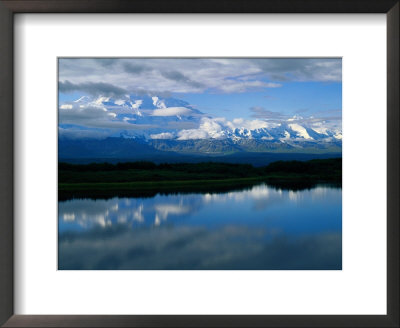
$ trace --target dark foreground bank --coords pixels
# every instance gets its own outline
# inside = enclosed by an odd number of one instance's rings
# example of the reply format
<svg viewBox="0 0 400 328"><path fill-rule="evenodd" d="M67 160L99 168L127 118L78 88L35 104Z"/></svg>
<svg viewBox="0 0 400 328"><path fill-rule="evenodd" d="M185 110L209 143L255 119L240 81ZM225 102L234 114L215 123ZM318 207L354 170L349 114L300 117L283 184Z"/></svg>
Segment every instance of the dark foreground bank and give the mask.
<svg viewBox="0 0 400 328"><path fill-rule="evenodd" d="M213 162L199 163L157 164L151 162L133 162L112 164L108 163L77 164L59 163L58 179L60 200L76 197L84 197L105 198L115 196L150 197L158 193L197 192L219 192L234 190L238 188L249 187L259 182L264 181L277 188L298 189L310 188L319 183L328 183L340 185L342 177L342 158L322 159L306 161L278 161L262 167L255 167L249 164L240 164L218 163Z"/></svg>

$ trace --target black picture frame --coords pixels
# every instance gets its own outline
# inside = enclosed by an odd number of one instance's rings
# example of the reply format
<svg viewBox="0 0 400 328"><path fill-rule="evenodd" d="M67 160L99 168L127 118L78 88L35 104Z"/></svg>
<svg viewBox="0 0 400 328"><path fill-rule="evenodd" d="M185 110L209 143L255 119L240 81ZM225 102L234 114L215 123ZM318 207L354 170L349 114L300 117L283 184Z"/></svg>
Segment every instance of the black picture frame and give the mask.
<svg viewBox="0 0 400 328"><path fill-rule="evenodd" d="M204 327L399 327L399 151L400 147L399 114L399 0L206 0L200 1L168 0L0 0L0 170L0 324L7 327ZM14 315L13 226L14 140L13 117L13 18L15 13L385 13L387 17L387 315L264 315L249 316L199 315L192 316L182 315L119 315L115 316L101 315Z"/></svg>

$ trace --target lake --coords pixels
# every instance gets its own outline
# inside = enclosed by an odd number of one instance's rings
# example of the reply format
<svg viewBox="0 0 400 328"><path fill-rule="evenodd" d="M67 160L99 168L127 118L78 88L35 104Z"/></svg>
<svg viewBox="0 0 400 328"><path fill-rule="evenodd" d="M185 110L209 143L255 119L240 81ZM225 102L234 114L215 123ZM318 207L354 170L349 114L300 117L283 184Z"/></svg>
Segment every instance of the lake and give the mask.
<svg viewBox="0 0 400 328"><path fill-rule="evenodd" d="M223 270L342 270L342 188L323 185L301 190L286 190L260 184L241 190L219 193L159 194L153 197L141 198L73 199L59 202L58 225L58 264L60 270L146 270L153 269L170 270L203 269Z"/></svg>

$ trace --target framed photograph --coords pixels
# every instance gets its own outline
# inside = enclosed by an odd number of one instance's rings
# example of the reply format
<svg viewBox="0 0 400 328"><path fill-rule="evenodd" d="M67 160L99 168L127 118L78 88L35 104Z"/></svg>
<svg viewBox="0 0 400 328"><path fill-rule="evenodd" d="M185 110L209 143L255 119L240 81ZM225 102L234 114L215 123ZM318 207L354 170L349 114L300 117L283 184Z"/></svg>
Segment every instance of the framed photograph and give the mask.
<svg viewBox="0 0 400 328"><path fill-rule="evenodd" d="M399 5L398 1L315 1L185 3L181 1L94 1L82 3L67 1L5 1L0 1L1 87L1 187L0 322L4 327L97 326L139 327L144 326L234 326L297 327L304 326L399 327L398 251L399 247Z"/></svg>
<svg viewBox="0 0 400 328"><path fill-rule="evenodd" d="M341 98L341 58L70 58L58 58L58 270L342 270L342 244L341 149L342 145ZM327 104L321 108L321 100Z"/></svg>

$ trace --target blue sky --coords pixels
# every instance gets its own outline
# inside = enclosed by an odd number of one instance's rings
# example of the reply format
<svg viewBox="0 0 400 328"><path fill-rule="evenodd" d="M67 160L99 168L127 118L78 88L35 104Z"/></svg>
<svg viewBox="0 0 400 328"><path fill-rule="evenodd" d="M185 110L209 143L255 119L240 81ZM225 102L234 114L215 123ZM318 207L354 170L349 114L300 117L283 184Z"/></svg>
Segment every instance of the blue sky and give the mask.
<svg viewBox="0 0 400 328"><path fill-rule="evenodd" d="M250 108L259 106L271 111L275 111L289 115L304 115L309 116L321 111L341 110L342 90L341 82L285 82L281 87L260 91L251 91L243 93L224 94L220 93L185 93L173 94L174 97L185 100L194 105L203 112L218 116L224 116L229 119L233 119L236 117L250 118L253 114Z"/></svg>
<svg viewBox="0 0 400 328"><path fill-rule="evenodd" d="M120 130L143 130L156 115L148 129L154 129L156 124L161 128L160 120L168 121L173 117L189 116L188 108L196 109L208 117L230 121L241 119L249 122L256 121L286 120L292 117L301 117L303 121L308 118L319 118L326 121L341 121L342 99L342 67L340 58L235 58L160 58L156 59L142 58L60 58L59 63L59 108L60 128L71 129L77 128L110 130L110 134ZM174 98L187 102L169 105L159 102L160 108L171 107L161 114L149 101L138 105L131 98L138 99L145 97L156 97L160 100ZM140 120L127 120L137 114L138 109L142 115ZM189 125L182 123L181 129L186 129ZM199 126L203 120L198 119ZM125 108L131 108L131 113ZM142 119L147 115L148 120Z"/></svg>

